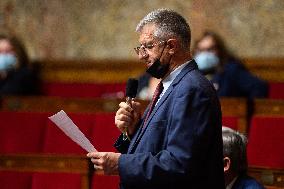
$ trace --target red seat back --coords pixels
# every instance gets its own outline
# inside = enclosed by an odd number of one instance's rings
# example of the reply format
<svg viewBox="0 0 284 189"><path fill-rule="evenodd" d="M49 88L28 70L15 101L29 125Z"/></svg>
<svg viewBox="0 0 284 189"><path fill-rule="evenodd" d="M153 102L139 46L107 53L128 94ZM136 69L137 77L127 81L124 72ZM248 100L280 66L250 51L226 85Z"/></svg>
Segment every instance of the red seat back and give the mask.
<svg viewBox="0 0 284 189"><path fill-rule="evenodd" d="M223 116L222 119L222 125L230 128L236 130L238 130L238 122L239 118L238 117L230 116Z"/></svg>
<svg viewBox="0 0 284 189"><path fill-rule="evenodd" d="M0 185L1 189L30 189L31 187L32 173L13 172L11 171L0 171Z"/></svg>
<svg viewBox="0 0 284 189"><path fill-rule="evenodd" d="M100 151L115 151L115 149L113 146L114 143L120 134L120 132L116 126L115 125L114 121L115 113L99 113L95 114L95 127L93 127L91 136L93 143L99 152Z"/></svg>
<svg viewBox="0 0 284 189"><path fill-rule="evenodd" d="M249 165L256 166L261 166L275 168L284 168L284 117L258 117L253 117L248 139L249 139L247 151L248 155L248 161Z"/></svg>
<svg viewBox="0 0 284 189"><path fill-rule="evenodd" d="M92 184L91 188L94 189L118 189L119 187L119 176L114 176L98 175L94 175L92 179Z"/></svg>
<svg viewBox="0 0 284 189"><path fill-rule="evenodd" d="M48 124L47 125L44 139L43 150L44 153L49 153L70 154L81 154L83 155L87 153L84 149L81 148L78 144L73 141L61 130L51 121L49 120ZM70 114L67 113L68 115L72 120L78 127L86 137L90 140L91 132L92 128L93 128L95 123L94 118L94 114L80 114L76 113Z"/></svg>
<svg viewBox="0 0 284 189"><path fill-rule="evenodd" d="M269 98L274 99L284 99L284 83L270 82L269 85Z"/></svg>
<svg viewBox="0 0 284 189"><path fill-rule="evenodd" d="M31 189L80 189L81 187L81 177L79 174L67 173L34 173L32 179L32 184Z"/></svg>
<svg viewBox="0 0 284 189"><path fill-rule="evenodd" d="M0 153L34 153L41 152L42 148L43 141L44 129L46 125L47 119L47 113L15 112L0 112Z"/></svg>

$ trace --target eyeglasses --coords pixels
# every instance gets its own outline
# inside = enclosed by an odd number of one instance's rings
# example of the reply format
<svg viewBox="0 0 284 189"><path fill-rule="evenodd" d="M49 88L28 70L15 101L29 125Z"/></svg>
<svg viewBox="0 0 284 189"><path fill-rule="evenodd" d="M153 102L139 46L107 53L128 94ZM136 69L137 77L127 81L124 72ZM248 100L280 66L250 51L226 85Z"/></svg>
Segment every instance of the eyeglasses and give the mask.
<svg viewBox="0 0 284 189"><path fill-rule="evenodd" d="M149 50L156 46L160 44L165 43L165 41L158 41L160 42L146 44L142 44L139 46L134 48L134 49L138 56L141 52L142 57L143 56L146 56L148 54L146 50L147 49Z"/></svg>

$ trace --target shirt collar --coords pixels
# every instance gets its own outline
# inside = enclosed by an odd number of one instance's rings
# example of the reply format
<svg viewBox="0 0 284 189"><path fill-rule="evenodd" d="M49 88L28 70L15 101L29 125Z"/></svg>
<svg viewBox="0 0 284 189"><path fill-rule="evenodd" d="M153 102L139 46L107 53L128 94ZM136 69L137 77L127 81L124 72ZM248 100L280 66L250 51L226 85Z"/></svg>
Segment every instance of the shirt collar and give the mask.
<svg viewBox="0 0 284 189"><path fill-rule="evenodd" d="M162 81L163 85L164 88L162 93L161 93L160 97L164 94L169 87L176 77L181 71L189 62L187 62L179 66L174 70Z"/></svg>
<svg viewBox="0 0 284 189"><path fill-rule="evenodd" d="M236 176L231 182L230 184L226 186L226 189L232 189L232 188L238 177Z"/></svg>

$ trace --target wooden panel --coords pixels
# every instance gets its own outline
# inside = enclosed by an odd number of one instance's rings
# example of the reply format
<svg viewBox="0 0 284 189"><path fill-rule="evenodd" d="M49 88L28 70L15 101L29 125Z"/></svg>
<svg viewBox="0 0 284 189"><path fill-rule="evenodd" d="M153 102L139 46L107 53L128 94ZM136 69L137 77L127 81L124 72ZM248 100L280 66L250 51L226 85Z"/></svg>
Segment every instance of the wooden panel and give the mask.
<svg viewBox="0 0 284 189"><path fill-rule="evenodd" d="M36 61L33 63L41 68L41 77L43 81L50 82L68 82L87 83L96 82L100 83L105 82L125 82L130 77L137 77L145 71L145 65L137 60L114 60L108 59L110 60L42 60ZM243 62L246 67L253 73L263 79L268 81L279 82L284 82L284 58L243 58Z"/></svg>
<svg viewBox="0 0 284 189"><path fill-rule="evenodd" d="M255 105L254 116L284 116L284 100L268 99L255 99Z"/></svg>
<svg viewBox="0 0 284 189"><path fill-rule="evenodd" d="M38 112L56 112L62 110L69 112L79 113L104 112L115 112L118 110L119 106L118 106L120 102L124 101L124 99L112 99L90 98L66 98L60 97L38 96L6 96L2 98L2 102L1 111L15 111ZM138 100L142 105L142 109L144 110L148 104L148 101Z"/></svg>
<svg viewBox="0 0 284 189"><path fill-rule="evenodd" d="M284 82L284 58L244 58L243 61L246 67L253 73L259 77L265 80L272 82Z"/></svg>
<svg viewBox="0 0 284 189"><path fill-rule="evenodd" d="M284 188L284 169L273 169L262 167L249 167L248 174L253 177L261 183L267 188L273 189L277 189Z"/></svg>
<svg viewBox="0 0 284 189"><path fill-rule="evenodd" d="M228 98L222 97L224 98L220 98L221 107L222 111L222 116L225 117L223 116L237 117L238 119L238 131L243 132L241 133L246 133L247 123L247 106L246 99L242 98Z"/></svg>
<svg viewBox="0 0 284 189"><path fill-rule="evenodd" d="M50 82L67 82L86 83L90 83L97 82L95 83L112 82L126 82L129 77L137 77L144 72L146 67L143 63L139 63L139 61L123 60L69 60L47 60L43 61L35 62L39 64L41 68L40 74L43 81Z"/></svg>

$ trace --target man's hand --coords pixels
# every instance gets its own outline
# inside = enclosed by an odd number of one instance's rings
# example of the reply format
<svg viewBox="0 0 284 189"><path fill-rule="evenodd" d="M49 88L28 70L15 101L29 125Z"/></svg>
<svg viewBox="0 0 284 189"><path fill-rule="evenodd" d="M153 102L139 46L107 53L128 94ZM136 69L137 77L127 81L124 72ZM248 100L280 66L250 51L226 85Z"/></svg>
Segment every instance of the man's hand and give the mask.
<svg viewBox="0 0 284 189"><path fill-rule="evenodd" d="M91 158L92 163L94 164L94 168L97 170L101 170L105 172L103 173L106 175L118 175L118 160L121 154L120 153L108 152L92 152L87 154L87 157Z"/></svg>
<svg viewBox="0 0 284 189"><path fill-rule="evenodd" d="M119 105L120 108L119 109L116 113L115 118L115 124L118 128L120 131L124 133L127 129L127 131L130 136L133 135L136 129L135 127L139 121L141 117L141 104L138 102L131 101L131 106L124 102L121 102Z"/></svg>

